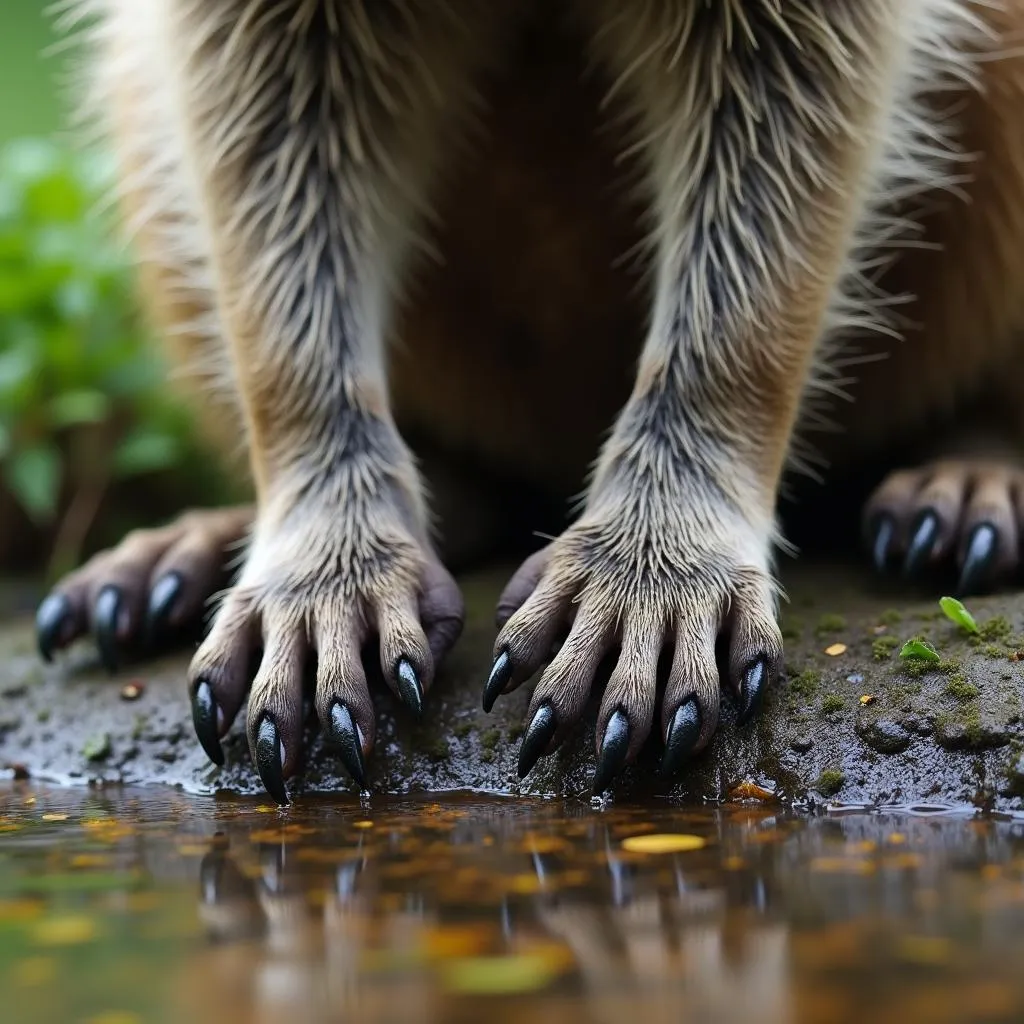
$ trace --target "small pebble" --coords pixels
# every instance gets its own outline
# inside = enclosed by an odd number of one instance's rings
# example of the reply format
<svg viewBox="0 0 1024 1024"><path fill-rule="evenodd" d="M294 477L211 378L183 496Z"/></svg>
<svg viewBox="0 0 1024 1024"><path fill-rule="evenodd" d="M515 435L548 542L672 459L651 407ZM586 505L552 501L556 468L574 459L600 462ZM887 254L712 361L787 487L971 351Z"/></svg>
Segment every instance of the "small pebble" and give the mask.
<svg viewBox="0 0 1024 1024"><path fill-rule="evenodd" d="M140 681L132 681L125 685L121 690L120 695L122 700L127 701L137 701L143 694L145 689L144 684Z"/></svg>

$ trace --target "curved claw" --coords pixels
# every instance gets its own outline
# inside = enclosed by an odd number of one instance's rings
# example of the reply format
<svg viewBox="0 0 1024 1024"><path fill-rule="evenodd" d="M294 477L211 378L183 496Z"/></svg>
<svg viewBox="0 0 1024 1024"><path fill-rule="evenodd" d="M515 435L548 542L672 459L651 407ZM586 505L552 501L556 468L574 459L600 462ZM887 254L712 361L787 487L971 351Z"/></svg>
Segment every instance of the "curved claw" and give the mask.
<svg viewBox="0 0 1024 1024"><path fill-rule="evenodd" d="M153 640L158 640L166 628L172 611L184 585L180 574L172 571L161 577L154 585L150 593L147 611L146 622L147 635Z"/></svg>
<svg viewBox="0 0 1024 1024"><path fill-rule="evenodd" d="M895 522L892 516L884 514L875 518L871 533L871 548L873 565L878 572L884 572L887 565L889 552L895 533Z"/></svg>
<svg viewBox="0 0 1024 1024"><path fill-rule="evenodd" d="M418 718L422 715L423 692L416 672L408 659L403 658L398 661L396 668L396 681L398 690L402 700Z"/></svg>
<svg viewBox="0 0 1024 1024"><path fill-rule="evenodd" d="M660 770L664 776L675 776L683 762L692 752L699 738L702 724L700 706L696 697L691 697L678 707L669 726Z"/></svg>
<svg viewBox="0 0 1024 1024"><path fill-rule="evenodd" d="M537 710L525 733L520 747L518 765L519 778L523 779L532 769L549 744L557 728L557 719L551 703L544 703Z"/></svg>
<svg viewBox="0 0 1024 1024"><path fill-rule="evenodd" d="M745 670L740 689L740 708L737 718L737 724L742 725L749 721L760 706L767 688L768 675L766 662L764 658L759 658Z"/></svg>
<svg viewBox="0 0 1024 1024"><path fill-rule="evenodd" d="M37 611L35 620L38 650L43 660L48 663L52 661L53 652L66 643L66 630L71 621L72 611L70 600L64 594L53 594L44 599Z"/></svg>
<svg viewBox="0 0 1024 1024"><path fill-rule="evenodd" d="M485 685L482 698L483 711L490 713L496 700L503 692L513 673L513 665L507 650L502 650L494 662L488 679Z"/></svg>
<svg viewBox="0 0 1024 1024"><path fill-rule="evenodd" d="M603 793L624 765L629 746L630 736L630 722L624 711L617 709L608 720L591 791L596 795Z"/></svg>
<svg viewBox="0 0 1024 1024"><path fill-rule="evenodd" d="M289 802L283 776L283 763L284 753L276 725L269 717L264 717L259 726L255 747L255 761L258 773L267 791L278 804L286 806Z"/></svg>
<svg viewBox="0 0 1024 1024"><path fill-rule="evenodd" d="M331 708L328 738L338 749L343 764L346 770L363 791L368 789L363 753L357 730L348 707L340 701L336 701Z"/></svg>
<svg viewBox="0 0 1024 1024"><path fill-rule="evenodd" d="M958 596L966 596L975 592L988 576L996 557L998 544L998 534L996 529L991 523L983 522L974 527L969 537L966 553L957 587Z"/></svg>
<svg viewBox="0 0 1024 1024"><path fill-rule="evenodd" d="M203 680L198 683L192 698L192 714L195 733L204 751L214 764L222 767L225 762L225 757L219 741L220 719L220 712L212 693L212 689L207 681Z"/></svg>
<svg viewBox="0 0 1024 1024"><path fill-rule="evenodd" d="M119 626L123 605L123 599L120 589L114 586L107 586L102 589L96 599L93 616L93 627L95 639L102 663L110 673L116 672L118 665L118 638Z"/></svg>
<svg viewBox="0 0 1024 1024"><path fill-rule="evenodd" d="M939 518L933 511L927 511L920 516L904 560L903 571L904 575L909 577L915 574L922 568L929 558L935 546L939 530Z"/></svg>

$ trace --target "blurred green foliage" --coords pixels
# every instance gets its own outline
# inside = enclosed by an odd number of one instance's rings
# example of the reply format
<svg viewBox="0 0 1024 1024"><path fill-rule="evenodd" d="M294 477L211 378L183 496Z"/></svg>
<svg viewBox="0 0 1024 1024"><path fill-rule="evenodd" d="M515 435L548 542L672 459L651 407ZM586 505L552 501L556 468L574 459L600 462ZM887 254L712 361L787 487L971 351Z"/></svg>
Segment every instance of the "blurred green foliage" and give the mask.
<svg viewBox="0 0 1024 1024"><path fill-rule="evenodd" d="M100 156L69 152L44 139L21 139L0 147L0 483L39 528L53 528L56 536L53 569L75 561L107 490L120 479L176 468L194 448L187 416L168 396L165 369L147 336L135 298L128 254L116 241L109 217L101 216L101 201L110 195L112 168Z"/></svg>

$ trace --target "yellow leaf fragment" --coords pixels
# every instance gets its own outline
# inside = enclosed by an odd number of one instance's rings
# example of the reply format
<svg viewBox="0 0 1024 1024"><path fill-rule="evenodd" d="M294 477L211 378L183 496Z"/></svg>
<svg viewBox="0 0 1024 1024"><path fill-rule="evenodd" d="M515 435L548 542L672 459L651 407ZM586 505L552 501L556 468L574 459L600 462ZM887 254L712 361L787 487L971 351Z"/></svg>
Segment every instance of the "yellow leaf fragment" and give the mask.
<svg viewBox="0 0 1024 1024"><path fill-rule="evenodd" d="M37 944L45 946L60 946L81 944L93 940L98 932L93 919L85 916L65 916L47 919L39 922L33 930L33 939Z"/></svg>
<svg viewBox="0 0 1024 1024"><path fill-rule="evenodd" d="M865 694L860 696L859 700L860 706L866 706L872 704L877 700L877 696L873 694Z"/></svg>
<svg viewBox="0 0 1024 1024"><path fill-rule="evenodd" d="M698 850L706 846L706 840L698 835L665 833L659 834L655 833L629 837L622 841L622 848L628 852L654 854L685 852Z"/></svg>
<svg viewBox="0 0 1024 1024"><path fill-rule="evenodd" d="M65 813L45 813L41 816L43 821L54 822L68 820L69 815Z"/></svg>
<svg viewBox="0 0 1024 1024"><path fill-rule="evenodd" d="M506 995L536 991L550 985L562 972L565 966L556 958L527 954L520 955L493 957L474 957L453 959L444 966L443 972L445 987L450 991L465 994Z"/></svg>
<svg viewBox="0 0 1024 1024"><path fill-rule="evenodd" d="M837 657L847 652L847 645L842 643L835 643L824 649L825 654L831 657Z"/></svg>

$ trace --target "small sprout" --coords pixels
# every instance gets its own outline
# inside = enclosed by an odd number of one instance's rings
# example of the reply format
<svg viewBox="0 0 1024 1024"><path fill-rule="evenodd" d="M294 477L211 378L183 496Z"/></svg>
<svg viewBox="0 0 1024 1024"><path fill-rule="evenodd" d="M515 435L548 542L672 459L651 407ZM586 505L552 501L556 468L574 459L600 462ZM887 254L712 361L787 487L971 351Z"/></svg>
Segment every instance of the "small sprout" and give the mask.
<svg viewBox="0 0 1024 1024"><path fill-rule="evenodd" d="M922 639L911 639L904 644L900 652L900 658L905 659L937 663L941 661L940 657L932 645Z"/></svg>
<svg viewBox="0 0 1024 1024"><path fill-rule="evenodd" d="M831 645L824 650L825 654L831 657L836 657L845 653L848 649L846 644L840 643L836 643Z"/></svg>
<svg viewBox="0 0 1024 1024"><path fill-rule="evenodd" d="M971 614L960 601L950 596L942 597L939 603L942 611L950 621L961 627L965 632L976 635L980 633L977 623Z"/></svg>
<svg viewBox="0 0 1024 1024"><path fill-rule="evenodd" d="M873 694L862 694L859 699L860 706L867 706L876 702L877 696Z"/></svg>

